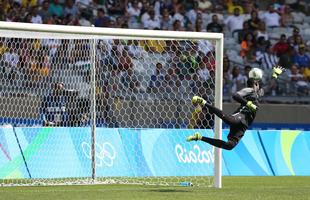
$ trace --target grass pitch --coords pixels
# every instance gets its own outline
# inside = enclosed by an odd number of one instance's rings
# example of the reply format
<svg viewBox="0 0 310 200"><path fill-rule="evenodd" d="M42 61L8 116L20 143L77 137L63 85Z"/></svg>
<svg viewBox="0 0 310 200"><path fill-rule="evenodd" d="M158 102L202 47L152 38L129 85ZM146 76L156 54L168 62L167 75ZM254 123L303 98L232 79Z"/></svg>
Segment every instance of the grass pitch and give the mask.
<svg viewBox="0 0 310 200"><path fill-rule="evenodd" d="M71 199L76 200L102 200L106 199L111 200L169 200L240 200L310 200L310 177L223 177L223 188L221 189L212 188L184 187L176 187L129 185L106 185L64 186L49 186L27 187L0 187L0 200L67 200Z"/></svg>

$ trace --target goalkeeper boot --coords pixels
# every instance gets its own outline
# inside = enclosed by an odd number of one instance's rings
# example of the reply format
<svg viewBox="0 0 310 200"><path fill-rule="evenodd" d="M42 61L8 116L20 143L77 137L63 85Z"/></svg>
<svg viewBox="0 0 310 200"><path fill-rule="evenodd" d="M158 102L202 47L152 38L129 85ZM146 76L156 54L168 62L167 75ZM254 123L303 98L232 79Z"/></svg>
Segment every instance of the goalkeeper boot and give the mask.
<svg viewBox="0 0 310 200"><path fill-rule="evenodd" d="M193 141L201 140L202 139L202 135L198 132L195 132L194 134L187 137L186 139L188 142Z"/></svg>
<svg viewBox="0 0 310 200"><path fill-rule="evenodd" d="M192 104L198 104L202 107L205 106L206 102L207 101L202 98L203 97L196 96L195 95L192 99Z"/></svg>

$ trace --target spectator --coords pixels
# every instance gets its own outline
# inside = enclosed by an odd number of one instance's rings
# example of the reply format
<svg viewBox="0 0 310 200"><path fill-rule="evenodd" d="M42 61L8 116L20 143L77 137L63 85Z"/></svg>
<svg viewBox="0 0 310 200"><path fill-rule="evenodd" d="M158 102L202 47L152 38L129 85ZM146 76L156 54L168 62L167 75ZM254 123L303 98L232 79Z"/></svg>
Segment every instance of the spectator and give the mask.
<svg viewBox="0 0 310 200"><path fill-rule="evenodd" d="M63 8L61 4L60 5L59 0L52 0L52 1L49 5L49 6L48 10L51 15L56 15L58 17L62 17L63 15Z"/></svg>
<svg viewBox="0 0 310 200"><path fill-rule="evenodd" d="M77 16L79 14L79 10L75 3L74 4L74 0L66 0L66 2L64 10L64 16L70 15L75 16Z"/></svg>
<svg viewBox="0 0 310 200"><path fill-rule="evenodd" d="M249 29L249 25L248 21L244 21L243 23L243 27L242 31L237 32L238 34L238 42L241 43L248 33L253 34L253 32Z"/></svg>
<svg viewBox="0 0 310 200"><path fill-rule="evenodd" d="M181 83L179 79L179 75L178 77L179 72L177 67L175 63L171 63L171 66L169 67L165 76L165 81L168 89L170 89L170 91L178 91L178 87L180 87Z"/></svg>
<svg viewBox="0 0 310 200"><path fill-rule="evenodd" d="M223 32L223 28L221 24L218 22L218 18L217 15L212 15L212 22L207 25L207 31L210 32L221 33Z"/></svg>
<svg viewBox="0 0 310 200"><path fill-rule="evenodd" d="M41 17L42 17L43 23L46 23L47 21L52 15L49 11L49 2L50 1L46 0L45 1L44 0L41 8L38 12Z"/></svg>
<svg viewBox="0 0 310 200"><path fill-rule="evenodd" d="M149 19L145 21L143 25L145 29L149 29L153 30L156 29L160 29L161 25L160 27L160 20L158 16L155 16L155 13L152 9L149 13L150 17Z"/></svg>
<svg viewBox="0 0 310 200"><path fill-rule="evenodd" d="M194 2L194 4L193 8L186 13L186 15L188 19L191 23L191 24L195 24L197 18L197 14L201 11L198 9L198 2Z"/></svg>
<svg viewBox="0 0 310 200"><path fill-rule="evenodd" d="M165 7L166 2L165 4L166 1L162 0L155 0L154 5L154 7L155 15L159 16L163 14L163 10L168 8Z"/></svg>
<svg viewBox="0 0 310 200"><path fill-rule="evenodd" d="M0 57L7 51L7 47L3 40L4 39L0 39Z"/></svg>
<svg viewBox="0 0 310 200"><path fill-rule="evenodd" d="M305 50L307 50L307 46L304 44L303 39L300 34L299 36L298 34L298 37L297 35L293 43L294 44L290 44L294 47L294 51L297 52L299 51L299 47L302 45L306 46L305 47Z"/></svg>
<svg viewBox="0 0 310 200"><path fill-rule="evenodd" d="M199 69L197 71L198 76L200 81L202 82L206 82L210 77L209 71L207 67L207 64L204 62L200 62L199 65Z"/></svg>
<svg viewBox="0 0 310 200"><path fill-rule="evenodd" d="M11 41L8 46L8 51L6 51L3 55L3 62L5 67L4 69L8 78L10 81L14 81L16 77L15 78L17 70L18 72L19 63L19 59L20 57L17 51L17 48L15 48L15 44L13 44L17 41Z"/></svg>
<svg viewBox="0 0 310 200"><path fill-rule="evenodd" d="M140 20L143 25L148 19L149 21L150 17L149 12L152 10L154 10L153 7L149 6L148 8L143 8L142 14L143 13L141 16L141 19Z"/></svg>
<svg viewBox="0 0 310 200"><path fill-rule="evenodd" d="M183 15L185 10L184 10L182 6L176 10L172 18L173 23L174 22L178 20L182 28L184 28L185 24L185 16Z"/></svg>
<svg viewBox="0 0 310 200"><path fill-rule="evenodd" d="M107 15L106 17L104 10L101 8L97 10L97 19L96 17L94 25L97 27L109 27L110 23L110 19Z"/></svg>
<svg viewBox="0 0 310 200"><path fill-rule="evenodd" d="M290 48L286 38L286 36L287 35L283 34L280 36L280 40L273 46L273 50L277 55L279 57L287 53L289 49Z"/></svg>
<svg viewBox="0 0 310 200"><path fill-rule="evenodd" d="M309 55L305 54L305 45L303 45L303 44L299 46L299 48L298 52L294 54L293 60L294 64L296 64L299 68L300 69L307 67L310 61Z"/></svg>
<svg viewBox="0 0 310 200"><path fill-rule="evenodd" d="M272 68L278 64L279 59L273 50L272 46L270 44L266 46L266 49L264 53L257 55L257 56L256 60L260 63L262 67L261 68L266 72L271 72Z"/></svg>
<svg viewBox="0 0 310 200"><path fill-rule="evenodd" d="M184 31L185 30L180 21L181 20L175 20L173 23L173 31Z"/></svg>
<svg viewBox="0 0 310 200"><path fill-rule="evenodd" d="M264 40L268 41L269 39L268 33L267 32L265 23L262 21L260 23L259 21L259 26L256 33L256 38L263 37L264 39Z"/></svg>
<svg viewBox="0 0 310 200"><path fill-rule="evenodd" d="M240 73L240 68L236 66L235 67L234 66L230 75L230 81L232 84L231 92L234 93L237 91L241 90L240 89L245 87L246 83L246 77Z"/></svg>
<svg viewBox="0 0 310 200"><path fill-rule="evenodd" d="M28 23L33 23L31 22L32 18L32 14L31 13L27 13L25 17L24 18L23 22Z"/></svg>
<svg viewBox="0 0 310 200"><path fill-rule="evenodd" d="M127 4L126 6L127 1L119 0L107 0L106 2L106 6L108 10L108 13L112 15L116 15L121 16L119 15L124 15L124 10L125 12Z"/></svg>
<svg viewBox="0 0 310 200"><path fill-rule="evenodd" d="M38 4L37 0L20 0L19 2L21 6L25 8L29 8L32 7L37 6L37 2Z"/></svg>
<svg viewBox="0 0 310 200"><path fill-rule="evenodd" d="M155 71L153 75L151 75L151 78L148 89L149 91L156 92L162 91L162 89L164 86L165 74L165 70L164 72L162 64L158 62L156 65Z"/></svg>
<svg viewBox="0 0 310 200"><path fill-rule="evenodd" d="M207 56L203 57L203 61L206 65L208 70L211 72L211 71L215 71L215 61L214 52L213 52L209 50L206 54L206 55Z"/></svg>
<svg viewBox="0 0 310 200"><path fill-rule="evenodd" d="M308 83L310 82L310 63L308 63L308 66L304 69L303 74L305 78Z"/></svg>
<svg viewBox="0 0 310 200"><path fill-rule="evenodd" d="M294 51L293 47L289 46L288 51L285 53L281 55L280 54L279 61L279 65L287 69L290 69L293 64L294 64L293 61L293 57L295 52Z"/></svg>
<svg viewBox="0 0 310 200"><path fill-rule="evenodd" d="M92 25L89 19L89 17L86 10L81 10L81 12L80 16L79 21L78 23L82 26L90 26Z"/></svg>
<svg viewBox="0 0 310 200"><path fill-rule="evenodd" d="M63 126L66 124L68 117L66 106L68 100L64 94L64 92L65 88L63 83L56 83L53 87L52 91L46 96L44 98L42 102L41 110L41 114L43 122L43 126Z"/></svg>
<svg viewBox="0 0 310 200"><path fill-rule="evenodd" d="M258 14L256 10L253 10L251 13L251 18L247 21L249 25L249 30L253 32L254 32L259 28L259 24L261 21L258 16Z"/></svg>
<svg viewBox="0 0 310 200"><path fill-rule="evenodd" d="M255 39L253 35L254 34L248 33L245 37L241 43L241 47L240 56L247 60L247 61L251 61L250 62L255 60Z"/></svg>
<svg viewBox="0 0 310 200"><path fill-rule="evenodd" d="M205 13L211 10L213 6L211 1L207 0L199 0L198 3L198 8L201 12Z"/></svg>
<svg viewBox="0 0 310 200"><path fill-rule="evenodd" d="M138 22L138 19L141 13L141 8L139 6L139 2L136 0L134 0L133 3L128 5L127 13L130 19L129 20L132 25Z"/></svg>
<svg viewBox="0 0 310 200"><path fill-rule="evenodd" d="M167 8L166 8L162 10L164 11L163 12L161 22L161 29L166 30L172 30L172 18Z"/></svg>
<svg viewBox="0 0 310 200"><path fill-rule="evenodd" d="M32 7L31 16L32 14L31 23L33 23L42 24L43 22L42 18L38 13L38 8L39 7L36 6Z"/></svg>
<svg viewBox="0 0 310 200"><path fill-rule="evenodd" d="M309 84L302 74L301 73L300 68L297 67L299 66L293 65L289 71L288 70L289 84L288 93L291 94L305 96L303 95L308 95L309 91Z"/></svg>
<svg viewBox="0 0 310 200"><path fill-rule="evenodd" d="M295 28L293 29L293 33L288 39L288 43L292 46L294 46L298 37L301 37L299 28Z"/></svg>
<svg viewBox="0 0 310 200"><path fill-rule="evenodd" d="M288 6L286 5L284 8L284 12L281 16L281 25L284 27L288 27L294 25L294 16L292 14L292 9Z"/></svg>
<svg viewBox="0 0 310 200"><path fill-rule="evenodd" d="M119 64L118 67L122 74L121 81L122 79L123 84L125 87L125 89L129 89L129 91L134 92L138 92L138 89L140 85L135 74L134 73L134 67L131 57L128 55L127 50L124 49L119 60Z"/></svg>
<svg viewBox="0 0 310 200"><path fill-rule="evenodd" d="M231 90L231 86L232 86L230 78L231 71L230 66L230 61L228 57L226 55L223 60L223 94L225 95L229 95Z"/></svg>
<svg viewBox="0 0 310 200"><path fill-rule="evenodd" d="M232 14L235 13L235 10L238 9L240 14L243 14L244 12L244 10L242 6L240 5L238 0L227 0L226 3L227 1L227 5L226 5L228 9L228 14Z"/></svg>
<svg viewBox="0 0 310 200"><path fill-rule="evenodd" d="M140 59L146 56L147 56L147 52L139 45L139 41L137 40L132 40L129 46L128 45L129 50L128 48L128 54L133 58Z"/></svg>
<svg viewBox="0 0 310 200"><path fill-rule="evenodd" d="M272 4L270 4L267 12L266 12L262 15L262 19L265 23L267 27L271 28L278 27L280 26L280 22L281 18L280 16L275 10Z"/></svg>
<svg viewBox="0 0 310 200"><path fill-rule="evenodd" d="M43 48L41 48L37 53L37 54L35 57L34 63L33 61L30 68L30 76L32 76L32 79L33 83L37 84L40 81L49 76L50 66L49 58L47 54L48 52Z"/></svg>
<svg viewBox="0 0 310 200"><path fill-rule="evenodd" d="M49 53L50 54L48 54L50 58L53 58L54 57L56 53L58 48L60 47L61 43L62 42L58 39L55 39L52 38L48 39L42 39L41 45L47 49L48 49Z"/></svg>
<svg viewBox="0 0 310 200"><path fill-rule="evenodd" d="M206 32L206 29L204 28L203 21L201 18L197 18L195 25L195 31L198 32Z"/></svg>
<svg viewBox="0 0 310 200"><path fill-rule="evenodd" d="M79 21L76 16L74 16L70 14L68 14L68 16L67 14L63 20L63 24L68 25L76 26L80 26Z"/></svg>
<svg viewBox="0 0 310 200"><path fill-rule="evenodd" d="M240 10L239 8L235 8L234 11L234 15L232 15L228 16L228 17L225 21L225 23L228 29L231 33L234 33L236 31L241 31L243 27L244 17L243 15L240 15Z"/></svg>

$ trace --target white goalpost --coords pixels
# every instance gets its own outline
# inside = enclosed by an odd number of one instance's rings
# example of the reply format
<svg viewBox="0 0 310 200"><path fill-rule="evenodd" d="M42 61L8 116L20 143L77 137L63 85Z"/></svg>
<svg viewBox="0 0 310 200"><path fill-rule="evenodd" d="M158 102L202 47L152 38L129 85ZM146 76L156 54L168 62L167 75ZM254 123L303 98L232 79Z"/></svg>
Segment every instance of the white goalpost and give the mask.
<svg viewBox="0 0 310 200"><path fill-rule="evenodd" d="M193 129L188 128L195 108L191 104L191 98L195 95L202 96L222 110L223 80L223 33L183 32L86 27L0 22L0 100L1 104L0 124L13 126L0 128L0 160L0 180L3 185L30 185L38 183L51 184L131 183L165 185L179 185L184 182L199 186L212 186L221 189L222 150L203 143L186 143L185 137L197 130L221 140L222 135L222 120L200 110Z"/></svg>

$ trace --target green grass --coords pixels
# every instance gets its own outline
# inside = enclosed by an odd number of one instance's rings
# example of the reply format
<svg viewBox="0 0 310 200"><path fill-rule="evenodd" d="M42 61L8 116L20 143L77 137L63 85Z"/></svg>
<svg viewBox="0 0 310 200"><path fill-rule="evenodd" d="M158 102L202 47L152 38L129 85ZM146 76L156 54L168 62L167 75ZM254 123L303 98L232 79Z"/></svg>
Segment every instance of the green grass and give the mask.
<svg viewBox="0 0 310 200"><path fill-rule="evenodd" d="M105 199L112 200L120 199L129 200L168 200L166 199L178 200L244 200L310 200L310 177L223 177L223 188L221 189L212 188L184 187L176 187L129 185L106 185L64 186L10 187L0 187L0 200L34 200L38 199L43 200L67 200L71 199L76 200L101 200Z"/></svg>

